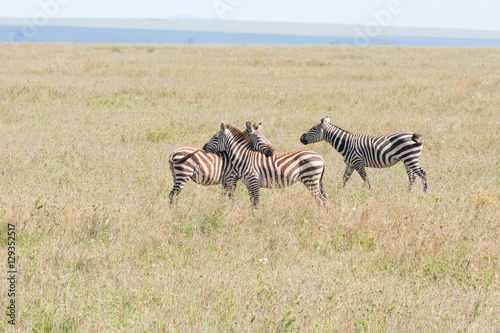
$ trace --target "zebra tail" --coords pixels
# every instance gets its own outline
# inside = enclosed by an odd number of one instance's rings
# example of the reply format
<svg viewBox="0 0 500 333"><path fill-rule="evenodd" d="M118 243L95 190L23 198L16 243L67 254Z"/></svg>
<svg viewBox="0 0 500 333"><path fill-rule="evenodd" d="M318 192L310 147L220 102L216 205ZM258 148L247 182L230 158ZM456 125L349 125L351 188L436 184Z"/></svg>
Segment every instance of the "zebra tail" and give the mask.
<svg viewBox="0 0 500 333"><path fill-rule="evenodd" d="M187 160L191 158L199 151L199 149L194 152L186 155L181 159L177 161L173 161L173 160L172 154L170 158L169 159L169 163L174 164L178 164L183 163Z"/></svg>
<svg viewBox="0 0 500 333"><path fill-rule="evenodd" d="M424 140L423 141L422 135L418 134L419 133L414 133L412 137L412 140L417 143L420 144L422 144Z"/></svg>

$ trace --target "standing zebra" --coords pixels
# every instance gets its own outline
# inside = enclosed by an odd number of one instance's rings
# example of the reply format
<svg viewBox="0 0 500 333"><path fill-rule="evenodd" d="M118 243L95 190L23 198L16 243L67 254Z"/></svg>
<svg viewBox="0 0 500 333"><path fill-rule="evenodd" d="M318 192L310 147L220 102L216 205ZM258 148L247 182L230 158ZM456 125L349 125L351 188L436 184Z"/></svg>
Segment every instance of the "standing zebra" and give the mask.
<svg viewBox="0 0 500 333"><path fill-rule="evenodd" d="M226 153L221 153L215 154L191 147L181 147L172 153L169 158L169 163L174 183L173 190L169 193L170 205L175 204L180 193L190 178L196 183L204 186L222 184L223 189L222 194L227 194L230 198L234 193L238 179L237 173L232 166ZM251 149L256 150L266 155L271 155L275 152L273 146L261 132L261 125L255 126L253 131L247 130L252 127L250 122L246 122L248 139L252 143Z"/></svg>
<svg viewBox="0 0 500 333"><path fill-rule="evenodd" d="M266 156L259 152L251 150L251 144L247 136L232 126L222 122L220 131L205 145L204 149L209 152L219 153L226 152L233 166L236 170L239 178L247 187L253 206L257 206L259 199L259 191L261 187L268 188L281 188L289 186L293 184L297 181L301 181L312 193L320 203L324 203L326 195L322 183L322 178L324 173L325 163L323 158L315 152L302 150L288 153ZM247 128L247 132L255 130Z"/></svg>
<svg viewBox="0 0 500 333"><path fill-rule="evenodd" d="M423 140L420 134L404 131L392 134L377 136L362 135L350 133L330 124L330 117L322 118L320 123L312 128L301 136L300 141L305 145L324 140L328 142L343 156L346 167L343 179L343 186L348 181L354 170L358 172L364 181L370 186L365 169L365 167L383 168L392 166L401 160L404 164L410 181L409 188L410 192L415 182L415 174L422 178L423 184L423 191L427 191L427 173L419 164L419 158L421 154Z"/></svg>

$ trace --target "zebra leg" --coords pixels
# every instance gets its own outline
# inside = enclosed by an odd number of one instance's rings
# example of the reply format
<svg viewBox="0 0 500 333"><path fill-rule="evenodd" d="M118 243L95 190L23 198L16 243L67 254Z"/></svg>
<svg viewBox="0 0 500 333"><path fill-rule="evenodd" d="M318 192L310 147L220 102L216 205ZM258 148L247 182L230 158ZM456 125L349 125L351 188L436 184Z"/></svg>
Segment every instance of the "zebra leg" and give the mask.
<svg viewBox="0 0 500 333"><path fill-rule="evenodd" d="M178 177L174 178L174 186L172 191L170 192L169 197L170 201L170 205L173 206L176 204L178 197L189 179L189 177L185 176L187 177Z"/></svg>
<svg viewBox="0 0 500 333"><path fill-rule="evenodd" d="M328 196L323 186L323 182L322 181L325 169L323 167L322 173L321 175L318 183L317 186L319 189L319 191L315 191L315 197L318 202L323 206L327 205L326 204L326 199Z"/></svg>
<svg viewBox="0 0 500 333"><path fill-rule="evenodd" d="M326 204L326 199L327 195L324 189L321 184L319 184L312 189L314 197L321 206L325 206Z"/></svg>
<svg viewBox="0 0 500 333"><path fill-rule="evenodd" d="M406 165L405 166L406 170L409 180L409 184L408 191L410 192L412 189L414 185L416 176L415 177L415 173Z"/></svg>
<svg viewBox="0 0 500 333"><path fill-rule="evenodd" d="M169 202L170 206L174 206L176 203L178 198L178 194L180 194L174 190L172 190L169 195Z"/></svg>
<svg viewBox="0 0 500 333"><path fill-rule="evenodd" d="M300 179L300 180L306 187L311 193L320 205L325 205L327 196L325 191L322 185L322 183L321 178L319 181L309 177L306 178Z"/></svg>
<svg viewBox="0 0 500 333"><path fill-rule="evenodd" d="M248 182L247 188L250 196L251 203L253 208L256 208L259 202L260 192L260 185L258 180L256 180Z"/></svg>
<svg viewBox="0 0 500 333"><path fill-rule="evenodd" d="M221 196L226 196L231 197L230 188L229 190L230 185L226 182L224 182L223 184L222 182L222 187Z"/></svg>
<svg viewBox="0 0 500 333"><path fill-rule="evenodd" d="M323 184L323 180L322 182L323 178L325 169L323 167L323 169L319 183L320 192L324 199L329 197L328 196L328 195L325 190Z"/></svg>
<svg viewBox="0 0 500 333"><path fill-rule="evenodd" d="M427 173L423 168L419 167L419 170L415 172L422 180L423 184L423 188L424 194L427 190Z"/></svg>
<svg viewBox="0 0 500 333"><path fill-rule="evenodd" d="M258 206L260 194L260 191L258 189L255 191L249 190L250 197L251 203L253 208L256 208Z"/></svg>
<svg viewBox="0 0 500 333"><path fill-rule="evenodd" d="M417 175L422 179L423 185L423 191L426 192L427 190L427 172L421 167L419 166L418 161L411 165L405 163L405 165L408 175L410 179L410 191L413 186L413 184L415 180L415 175ZM413 174L411 179L410 174L410 172L412 174Z"/></svg>
<svg viewBox="0 0 500 333"><path fill-rule="evenodd" d="M355 166L356 171L360 174L360 175L364 182L368 185L368 189L371 189L371 186L368 180L366 171L364 165L361 163L360 163Z"/></svg>
<svg viewBox="0 0 500 333"><path fill-rule="evenodd" d="M238 178L237 177L233 177L229 179L228 179L222 184L223 188L222 195L226 195L230 198L232 198L235 192L236 187Z"/></svg>
<svg viewBox="0 0 500 333"><path fill-rule="evenodd" d="M343 185L341 186L345 186L347 182L350 178L355 169L352 167L348 165L346 165L345 174L344 172L343 181Z"/></svg>

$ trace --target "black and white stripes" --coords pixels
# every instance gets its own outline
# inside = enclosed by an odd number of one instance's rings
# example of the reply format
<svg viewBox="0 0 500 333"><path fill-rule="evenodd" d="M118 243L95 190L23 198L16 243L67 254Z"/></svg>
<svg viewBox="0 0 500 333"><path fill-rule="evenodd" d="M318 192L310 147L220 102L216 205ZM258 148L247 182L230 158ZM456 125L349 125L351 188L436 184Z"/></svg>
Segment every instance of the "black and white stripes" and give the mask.
<svg viewBox="0 0 500 333"><path fill-rule="evenodd" d="M245 132L222 122L220 131L213 136L202 149L183 147L173 152L169 158L169 162L175 186L170 193L170 203L174 205L178 196L189 179L201 185L223 184L223 192L230 196L234 193L237 181L241 180L247 187L253 205L257 206L260 195L260 188L279 188L288 187L298 181L302 182L319 202L323 204L327 196L322 183L325 167L325 161L320 155L312 151L303 150L280 154L274 154L274 147L261 132L261 126L247 122ZM421 135L406 131L390 134L376 136L353 134L329 123L331 117L327 117L300 137L300 141L306 145L324 140L328 142L343 156L346 165L343 181L344 186L355 169L370 188L365 168L386 168L394 165L400 161L404 163L410 183L409 190L413 188L417 174L422 179L424 193L427 189L427 173L419 164L423 141Z"/></svg>
<svg viewBox="0 0 500 333"><path fill-rule="evenodd" d="M222 184L223 188L223 194L227 194L231 197L234 192L236 186L237 178L236 173L232 167L226 153L216 154L208 153L202 150L191 147L181 147L172 153L169 158L169 163L174 185L172 190L169 195L171 205L175 203L179 195L190 178L196 183L204 186Z"/></svg>
<svg viewBox="0 0 500 333"><path fill-rule="evenodd" d="M251 150L251 146L244 134L232 126L222 122L220 131L206 144L204 148L207 152L220 153L224 152L228 154L230 162L237 172L239 179L247 186L253 206L257 205L259 198L259 190L261 187L268 188L277 188L289 186L300 180L311 192L320 203L324 203L326 194L322 184L322 178L324 173L325 163L323 158L317 153L310 151L298 151L282 154L277 154L270 156Z"/></svg>
<svg viewBox="0 0 500 333"><path fill-rule="evenodd" d="M370 187L367 177L365 167L384 168L389 167L401 161L404 163L410 183L409 190L411 190L414 184L416 175L422 178L424 193L427 189L427 173L419 164L419 160L422 150L422 137L418 134L405 131L391 134L376 136L353 134L350 133L330 124L330 117L322 118L320 124L313 127L306 133L301 136L300 141L305 145L324 140L328 142L343 156L346 167L343 179L344 186L355 169Z"/></svg>
<svg viewBox="0 0 500 333"><path fill-rule="evenodd" d="M201 149L197 149L192 147L182 147L173 152L169 158L169 162L174 184L173 190L169 193L170 205L175 204L180 193L190 178L196 183L204 186L222 184L223 188L223 193L231 197L235 190L238 178L237 173L231 164L227 154L222 152L216 154L207 152ZM247 122L247 128L245 140L249 143L249 150L257 150L266 155L271 155L275 152L271 144L260 131L261 126L252 126L250 122Z"/></svg>

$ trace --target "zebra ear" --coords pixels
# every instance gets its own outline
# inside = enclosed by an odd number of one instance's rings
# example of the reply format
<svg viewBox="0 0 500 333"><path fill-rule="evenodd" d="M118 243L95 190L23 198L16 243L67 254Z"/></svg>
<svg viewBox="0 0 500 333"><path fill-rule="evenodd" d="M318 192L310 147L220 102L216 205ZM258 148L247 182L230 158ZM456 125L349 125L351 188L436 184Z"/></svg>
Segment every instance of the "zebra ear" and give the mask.
<svg viewBox="0 0 500 333"><path fill-rule="evenodd" d="M261 131L262 127L261 123L259 123L259 125L255 127L257 131Z"/></svg>
<svg viewBox="0 0 500 333"><path fill-rule="evenodd" d="M330 116L328 116L326 117L321 119L321 124L325 125L329 123L330 123Z"/></svg>
<svg viewBox="0 0 500 333"><path fill-rule="evenodd" d="M331 117L329 116L328 115L325 119L326 123L330 123Z"/></svg>
<svg viewBox="0 0 500 333"><path fill-rule="evenodd" d="M226 125L223 120L221 123L221 130L225 133L223 134L228 134L229 132L229 127L230 125L228 124Z"/></svg>
<svg viewBox="0 0 500 333"><path fill-rule="evenodd" d="M252 123L249 121L247 121L246 124L246 129L248 132L252 132Z"/></svg>

